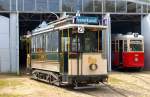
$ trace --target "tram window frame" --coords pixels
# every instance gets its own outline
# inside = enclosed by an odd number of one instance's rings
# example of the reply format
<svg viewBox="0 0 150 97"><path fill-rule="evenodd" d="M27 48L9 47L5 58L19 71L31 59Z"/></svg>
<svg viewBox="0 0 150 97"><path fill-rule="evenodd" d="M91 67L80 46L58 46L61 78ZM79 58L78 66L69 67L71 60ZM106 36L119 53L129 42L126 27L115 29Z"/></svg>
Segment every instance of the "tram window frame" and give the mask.
<svg viewBox="0 0 150 97"><path fill-rule="evenodd" d="M44 53L46 50L46 45L45 34L42 34L42 46Z"/></svg>
<svg viewBox="0 0 150 97"><path fill-rule="evenodd" d="M37 51L38 47L38 35L36 35L36 47L35 47L36 49L36 53L38 53L38 49Z"/></svg>
<svg viewBox="0 0 150 97"><path fill-rule="evenodd" d="M81 41L79 37L75 36L76 37L71 37L71 47L70 45L71 49L71 52L80 52L81 50ZM76 41L73 41L74 40Z"/></svg>
<svg viewBox="0 0 150 97"><path fill-rule="evenodd" d="M35 42L36 40L35 45L36 45L35 48L36 49L35 52L38 53L42 51L43 52L44 52L43 45L43 36L41 35L36 35L35 38Z"/></svg>
<svg viewBox="0 0 150 97"><path fill-rule="evenodd" d="M46 43L46 50L45 50L46 52L57 52L58 53L59 52L59 38L58 38L58 34L60 33L58 31L50 31L50 32L47 32L47 37L46 37L47 39L46 40L47 40L47 43ZM54 44L52 44L52 41L55 41L55 45ZM57 38L57 41L54 40ZM57 35L55 36L55 35ZM58 45L56 46L56 45ZM55 47L57 47L55 48ZM57 33L57 34L56 33ZM56 36L57 36L57 37Z"/></svg>
<svg viewBox="0 0 150 97"><path fill-rule="evenodd" d="M118 52L119 50L119 40L115 40L116 42L115 46L116 45L115 47L115 51Z"/></svg>
<svg viewBox="0 0 150 97"><path fill-rule="evenodd" d="M68 41L69 43L69 53L71 50L71 33L70 33L69 34L69 38L68 35L68 30L70 32L70 30L71 29L64 29L60 31L64 32L60 34L60 38L61 37L59 41L60 41L61 46L60 47L60 52L64 52L62 53L67 52L68 52Z"/></svg>
<svg viewBox="0 0 150 97"><path fill-rule="evenodd" d="M115 44L115 40L112 40L112 51L115 51L116 45Z"/></svg>
<svg viewBox="0 0 150 97"><path fill-rule="evenodd" d="M70 38L63 36L65 37L61 37L61 41L62 39L61 44L63 45L62 52L68 52L68 38L70 41Z"/></svg>
<svg viewBox="0 0 150 97"><path fill-rule="evenodd" d="M36 40L35 35L33 38L32 36L32 40L31 49L32 53L35 53L36 51L36 42L35 38Z"/></svg>
<svg viewBox="0 0 150 97"><path fill-rule="evenodd" d="M40 42L39 46L43 53L43 36L41 36L43 35L39 36L39 40Z"/></svg>
<svg viewBox="0 0 150 97"><path fill-rule="evenodd" d="M98 52L102 52L102 46L103 44L102 44L103 38L102 37L103 37L103 34L102 34L103 32L99 30L99 31L97 31L97 34L99 33L99 38L98 35L97 35L97 42L99 41L99 47L97 46L98 47L97 50L98 50ZM98 40L98 38L100 39ZM98 42L97 45L98 45ZM99 48L99 49L98 49Z"/></svg>
<svg viewBox="0 0 150 97"><path fill-rule="evenodd" d="M128 50L128 45L127 40L124 40L123 43L124 43L123 47L124 45L123 50L123 51L127 52Z"/></svg>
<svg viewBox="0 0 150 97"><path fill-rule="evenodd" d="M142 41L143 40L130 40L129 46L130 50L130 52L137 52L144 51L144 49L143 45L144 45ZM137 44L140 45L140 49L142 50L138 50L134 48L134 51L132 47L131 49L131 45L135 44L133 45ZM132 43L132 41L139 41L141 43ZM138 49L139 49L139 48L138 47Z"/></svg>
<svg viewBox="0 0 150 97"><path fill-rule="evenodd" d="M45 45L46 43L45 52L48 52L48 31L45 35L45 43L46 41Z"/></svg>
<svg viewBox="0 0 150 97"><path fill-rule="evenodd" d="M84 35L84 45L83 52L88 53L92 53L102 51L102 32L99 32L100 37L99 35L100 40L99 41L100 43L98 48L98 29L97 31L93 31L89 29L85 29L86 33ZM88 44L90 49L87 49L86 45L87 46ZM94 34L95 32L95 38L93 38L94 36L93 32ZM94 45L94 48L91 49L91 47L93 47ZM89 42L86 41L87 38ZM91 36L90 38L88 37ZM98 49L99 47L99 51ZM91 35L91 33L92 33L92 34ZM92 40L93 39L95 40Z"/></svg>

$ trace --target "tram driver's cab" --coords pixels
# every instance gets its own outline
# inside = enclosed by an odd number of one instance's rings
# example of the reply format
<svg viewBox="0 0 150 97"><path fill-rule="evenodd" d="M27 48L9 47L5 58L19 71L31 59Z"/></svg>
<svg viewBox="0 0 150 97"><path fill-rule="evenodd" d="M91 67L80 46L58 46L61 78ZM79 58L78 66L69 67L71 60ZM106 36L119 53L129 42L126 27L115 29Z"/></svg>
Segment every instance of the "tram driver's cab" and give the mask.
<svg viewBox="0 0 150 97"><path fill-rule="evenodd" d="M80 33L79 31L78 33L78 28L76 27L77 28L72 28L63 30L61 36L61 50L63 54L63 57L62 62L64 66L63 71L67 73L69 73L69 75L96 75L100 73L100 72L103 74L107 73L107 66L106 55L103 49L105 49L106 44L102 42L106 39L101 37L106 35L102 34L102 32L101 30L94 28L92 28L84 27L84 32ZM102 69L103 68L105 69Z"/></svg>

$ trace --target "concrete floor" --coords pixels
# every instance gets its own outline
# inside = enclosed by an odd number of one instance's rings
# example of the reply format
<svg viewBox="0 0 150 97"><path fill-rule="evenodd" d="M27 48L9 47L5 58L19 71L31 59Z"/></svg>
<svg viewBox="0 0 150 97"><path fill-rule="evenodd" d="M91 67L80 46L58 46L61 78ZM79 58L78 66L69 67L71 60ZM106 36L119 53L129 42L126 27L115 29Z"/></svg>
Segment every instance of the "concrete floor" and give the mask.
<svg viewBox="0 0 150 97"><path fill-rule="evenodd" d="M62 88L54 86L44 83L33 80L32 80L27 76L23 76L5 75L0 75L0 97L150 97L150 71L143 71L141 72L113 72L110 74L109 75L109 79L108 83L104 84L100 84L100 85L93 89L88 89L76 90L66 87L65 89L64 87Z"/></svg>

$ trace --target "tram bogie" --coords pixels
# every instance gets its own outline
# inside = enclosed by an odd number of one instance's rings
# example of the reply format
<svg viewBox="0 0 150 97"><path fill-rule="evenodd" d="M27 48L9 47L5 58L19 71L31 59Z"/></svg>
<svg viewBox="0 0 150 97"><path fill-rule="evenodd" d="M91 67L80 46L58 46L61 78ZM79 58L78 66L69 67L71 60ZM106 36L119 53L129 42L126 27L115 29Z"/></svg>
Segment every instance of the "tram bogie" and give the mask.
<svg viewBox="0 0 150 97"><path fill-rule="evenodd" d="M80 16L82 17L76 16L78 17L69 17L62 19L57 20L51 23L46 27L44 28L40 28L33 31L31 36L32 40L32 59L31 64L32 74L33 78L39 80L50 83L51 84L60 85L71 84L76 86L78 84L91 84L108 81L107 80L108 76L107 71L107 61L105 47L106 49L106 30L107 26L100 25L98 21L98 18L94 17L90 18L86 17L86 21L84 19L85 17ZM88 22L87 20L88 18L89 20Z"/></svg>
<svg viewBox="0 0 150 97"><path fill-rule="evenodd" d="M132 68L141 70L142 68L143 70L144 64L144 40L143 36L138 34L139 33L133 33L131 34L124 35L120 34L112 35L112 63L114 68L121 68L128 69Z"/></svg>

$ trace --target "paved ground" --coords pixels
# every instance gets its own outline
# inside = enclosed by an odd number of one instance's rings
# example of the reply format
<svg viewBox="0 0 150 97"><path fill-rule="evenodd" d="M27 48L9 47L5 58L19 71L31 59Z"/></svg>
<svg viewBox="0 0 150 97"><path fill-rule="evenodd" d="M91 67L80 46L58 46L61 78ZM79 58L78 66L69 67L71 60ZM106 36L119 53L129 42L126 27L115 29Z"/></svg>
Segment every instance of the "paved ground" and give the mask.
<svg viewBox="0 0 150 97"><path fill-rule="evenodd" d="M102 84L96 88L94 89L89 89L75 90L68 88L62 88L50 85L33 80L26 76L5 75L0 75L0 97L150 97L150 71L145 71L141 72L112 72L109 76L109 82L106 84Z"/></svg>

